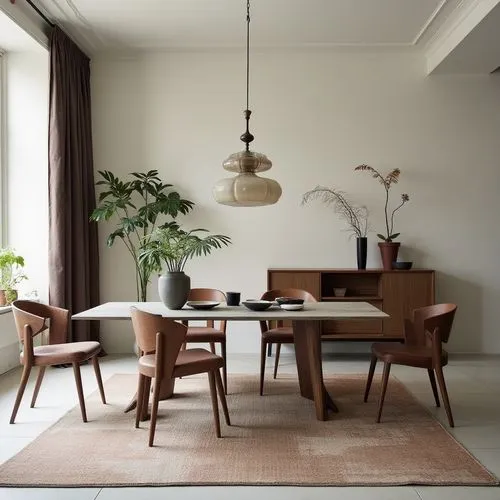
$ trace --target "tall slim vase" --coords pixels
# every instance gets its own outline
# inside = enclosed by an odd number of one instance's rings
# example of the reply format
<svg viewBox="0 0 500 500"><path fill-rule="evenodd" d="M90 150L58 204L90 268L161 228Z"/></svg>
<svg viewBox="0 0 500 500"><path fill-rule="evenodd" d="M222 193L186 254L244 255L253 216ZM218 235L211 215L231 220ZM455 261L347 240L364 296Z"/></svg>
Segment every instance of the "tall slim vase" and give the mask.
<svg viewBox="0 0 500 500"><path fill-rule="evenodd" d="M362 270L366 269L367 253L367 237L356 237L357 253L357 265L358 269Z"/></svg>

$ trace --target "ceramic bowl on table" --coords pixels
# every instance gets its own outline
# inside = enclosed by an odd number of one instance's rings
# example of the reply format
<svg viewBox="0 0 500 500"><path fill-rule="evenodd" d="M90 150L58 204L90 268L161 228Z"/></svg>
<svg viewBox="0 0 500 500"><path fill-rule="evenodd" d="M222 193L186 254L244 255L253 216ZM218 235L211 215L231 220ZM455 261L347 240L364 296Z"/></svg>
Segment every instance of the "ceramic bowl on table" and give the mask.
<svg viewBox="0 0 500 500"><path fill-rule="evenodd" d="M304 308L304 304L302 303L298 304L292 303L282 303L281 305L280 303L280 308L284 310L291 311L296 311L301 310Z"/></svg>
<svg viewBox="0 0 500 500"><path fill-rule="evenodd" d="M262 311L267 309L273 305L274 303L273 301L247 299L249 300L243 301L242 300L242 304L249 309L255 311Z"/></svg>
<svg viewBox="0 0 500 500"><path fill-rule="evenodd" d="M189 301L185 304L189 307L200 310L206 310L211 309L219 305L220 303L221 302L211 301Z"/></svg>
<svg viewBox="0 0 500 500"><path fill-rule="evenodd" d="M280 306L284 304L295 305L299 305L304 304L304 299L299 298L287 297L278 297L277 296L276 301Z"/></svg>

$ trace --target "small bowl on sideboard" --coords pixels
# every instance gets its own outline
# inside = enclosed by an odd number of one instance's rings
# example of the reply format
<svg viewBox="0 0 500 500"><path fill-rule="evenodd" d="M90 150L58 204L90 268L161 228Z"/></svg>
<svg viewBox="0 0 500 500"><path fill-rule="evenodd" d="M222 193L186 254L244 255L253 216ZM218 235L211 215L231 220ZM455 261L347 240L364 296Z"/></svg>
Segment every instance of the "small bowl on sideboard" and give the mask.
<svg viewBox="0 0 500 500"><path fill-rule="evenodd" d="M392 263L392 268L396 270L408 270L412 268L413 262L409 261L396 261Z"/></svg>

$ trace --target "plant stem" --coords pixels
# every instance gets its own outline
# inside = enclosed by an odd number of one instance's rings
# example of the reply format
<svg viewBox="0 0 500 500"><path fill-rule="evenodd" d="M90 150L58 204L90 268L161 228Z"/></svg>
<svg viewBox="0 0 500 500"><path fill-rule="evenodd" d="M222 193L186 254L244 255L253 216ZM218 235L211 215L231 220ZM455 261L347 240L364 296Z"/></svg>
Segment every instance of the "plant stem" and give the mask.
<svg viewBox="0 0 500 500"><path fill-rule="evenodd" d="M390 238L391 233L392 234L389 230L388 213L389 190L389 189L385 183L384 181L384 187L386 192L385 209L385 218L387 234L387 242Z"/></svg>
<svg viewBox="0 0 500 500"><path fill-rule="evenodd" d="M391 217L391 224L390 233L391 235L393 231L394 217L395 212L401 208L405 203L405 201L401 201L403 202L397 207L393 210Z"/></svg>

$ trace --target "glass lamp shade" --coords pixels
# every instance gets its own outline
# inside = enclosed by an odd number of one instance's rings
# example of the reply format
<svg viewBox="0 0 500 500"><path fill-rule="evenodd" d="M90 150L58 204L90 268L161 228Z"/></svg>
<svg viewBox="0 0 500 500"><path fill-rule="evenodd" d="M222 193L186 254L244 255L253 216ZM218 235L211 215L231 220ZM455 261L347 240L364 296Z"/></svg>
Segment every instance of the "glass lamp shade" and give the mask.
<svg viewBox="0 0 500 500"><path fill-rule="evenodd" d="M279 183L272 179L264 178L258 176L252 172L243 172L234 177L221 179L214 185L213 194L216 201L221 204L232 206L252 207L270 205L276 203L280 198L282 191Z"/></svg>
<svg viewBox="0 0 500 500"><path fill-rule="evenodd" d="M248 172L259 173L268 170L272 167L272 163L264 154L245 150L230 155L223 163L223 167L225 170L238 173L243 172Z"/></svg>

